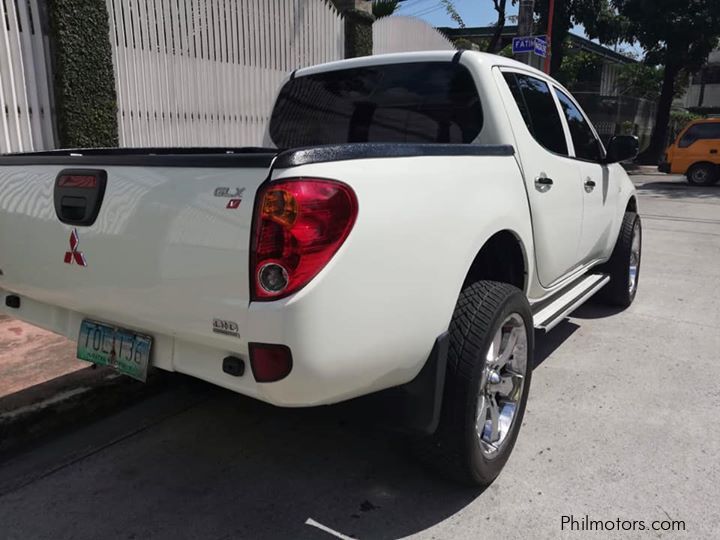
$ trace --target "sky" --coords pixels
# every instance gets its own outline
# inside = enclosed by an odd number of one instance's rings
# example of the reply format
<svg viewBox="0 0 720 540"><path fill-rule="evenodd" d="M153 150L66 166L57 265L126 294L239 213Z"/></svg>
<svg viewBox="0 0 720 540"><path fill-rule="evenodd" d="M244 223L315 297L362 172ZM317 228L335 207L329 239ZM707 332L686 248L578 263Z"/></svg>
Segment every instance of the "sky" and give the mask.
<svg viewBox="0 0 720 540"><path fill-rule="evenodd" d="M425 20L434 26L441 26L456 27L457 23L452 20L439 0L404 0L396 14L402 15L416 16ZM454 0L454 4L458 12L467 26L488 26L496 21L496 13L493 7L492 0ZM513 6L508 0L506 10L507 15L517 15L518 5Z"/></svg>
<svg viewBox="0 0 720 540"><path fill-rule="evenodd" d="M457 23L451 19L446 10L439 0L404 0L395 14L419 17L434 26L457 27ZM488 26L495 23L497 15L494 9L492 0L453 0L457 11L467 26ZM519 1L514 5L508 0L506 7L506 16L517 16ZM582 26L578 25L570 30L577 35L587 37ZM626 46L625 47L638 53L642 51L637 47ZM508 21L507 24L515 24Z"/></svg>

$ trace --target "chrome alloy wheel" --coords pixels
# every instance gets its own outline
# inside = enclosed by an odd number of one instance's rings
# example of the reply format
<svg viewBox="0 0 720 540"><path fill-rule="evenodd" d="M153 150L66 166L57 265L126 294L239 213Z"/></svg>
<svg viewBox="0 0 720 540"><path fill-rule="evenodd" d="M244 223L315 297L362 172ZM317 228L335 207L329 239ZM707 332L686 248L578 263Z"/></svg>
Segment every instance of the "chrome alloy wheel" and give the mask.
<svg viewBox="0 0 720 540"><path fill-rule="evenodd" d="M629 276L628 285L631 296L635 291L637 287L637 280L640 262L641 240L640 225L637 220L633 228L630 257L629 266Z"/></svg>
<svg viewBox="0 0 720 540"><path fill-rule="evenodd" d="M482 453L491 459L505 443L512 428L523 391L528 360L526 327L521 316L513 312L504 321L494 336L489 348L480 381L476 415L476 431Z"/></svg>

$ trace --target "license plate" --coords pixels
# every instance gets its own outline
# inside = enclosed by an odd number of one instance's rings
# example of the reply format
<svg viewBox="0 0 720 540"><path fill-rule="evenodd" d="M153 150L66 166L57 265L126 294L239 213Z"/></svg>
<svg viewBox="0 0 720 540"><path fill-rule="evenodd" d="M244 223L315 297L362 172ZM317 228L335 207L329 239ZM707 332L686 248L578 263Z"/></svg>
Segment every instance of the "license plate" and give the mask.
<svg viewBox="0 0 720 540"><path fill-rule="evenodd" d="M83 320L81 326L78 339L77 358L100 365L110 366L119 372L144 382L146 379L152 343L151 337L128 330L89 320Z"/></svg>

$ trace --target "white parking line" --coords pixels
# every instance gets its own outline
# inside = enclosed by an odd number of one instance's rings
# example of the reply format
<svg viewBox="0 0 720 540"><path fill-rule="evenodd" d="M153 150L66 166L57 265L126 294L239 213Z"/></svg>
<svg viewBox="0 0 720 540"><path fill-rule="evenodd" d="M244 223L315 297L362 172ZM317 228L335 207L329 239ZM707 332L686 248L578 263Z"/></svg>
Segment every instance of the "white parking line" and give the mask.
<svg viewBox="0 0 720 540"><path fill-rule="evenodd" d="M355 540L351 537L347 536L335 531L328 527L321 524L310 518L308 518L304 524L315 527L321 530L338 538L345 540Z"/></svg>

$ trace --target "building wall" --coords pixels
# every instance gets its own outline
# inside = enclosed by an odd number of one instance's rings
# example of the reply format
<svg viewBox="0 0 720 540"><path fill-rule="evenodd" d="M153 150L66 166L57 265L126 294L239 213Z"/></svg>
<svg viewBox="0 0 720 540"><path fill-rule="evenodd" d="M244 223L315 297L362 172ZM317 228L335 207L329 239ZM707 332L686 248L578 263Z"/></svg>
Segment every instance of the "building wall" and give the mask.
<svg viewBox="0 0 720 540"><path fill-rule="evenodd" d="M685 94L680 100L679 105L686 108L710 108L715 109L720 108L720 47L710 54L707 64L702 73L694 74L691 79L691 83L688 88Z"/></svg>

